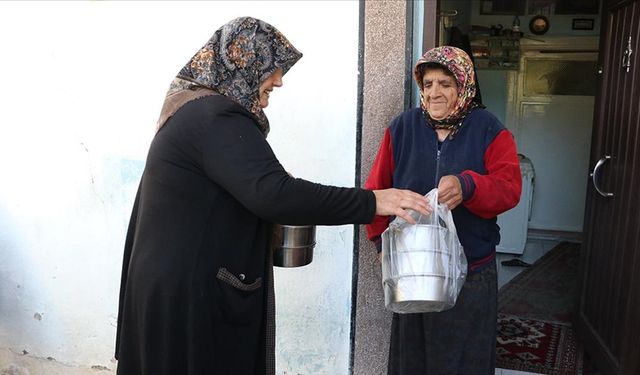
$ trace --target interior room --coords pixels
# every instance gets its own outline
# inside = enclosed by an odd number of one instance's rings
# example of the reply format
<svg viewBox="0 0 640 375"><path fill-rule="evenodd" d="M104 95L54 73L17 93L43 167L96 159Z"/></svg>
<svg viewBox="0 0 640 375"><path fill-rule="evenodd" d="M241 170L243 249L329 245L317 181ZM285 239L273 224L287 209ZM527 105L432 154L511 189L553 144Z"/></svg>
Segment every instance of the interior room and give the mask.
<svg viewBox="0 0 640 375"><path fill-rule="evenodd" d="M453 31L467 35L472 52L483 104L511 130L516 140L523 174L523 193L520 205L499 217L502 238L499 248L499 285L503 285L561 241L580 242L584 217L585 198L589 172L589 159L597 68L600 1L542 0L501 1L475 0L471 1L440 1L440 44L446 44ZM502 266L501 262L515 259L510 266Z"/></svg>
<svg viewBox="0 0 640 375"><path fill-rule="evenodd" d="M570 328L579 296L578 282L580 253L586 202L596 89L601 7L601 1L545 0L503 1L499 0L443 1L439 3L438 45L451 44L471 52L475 64L481 102L514 134L520 159L523 187L520 204L497 218L502 233L497 256L499 297L497 374L548 373L543 366L536 367L533 360L521 360L518 355L535 356L533 350L504 354L499 351L508 351L515 346L500 345L501 329L510 313L522 317L559 322ZM553 280L550 284L566 289L552 298L516 285L537 283L525 272L534 265L545 268ZM588 360L579 359L576 366L589 367ZM550 273L555 270L561 276L557 278ZM556 305L548 309L544 305Z"/></svg>

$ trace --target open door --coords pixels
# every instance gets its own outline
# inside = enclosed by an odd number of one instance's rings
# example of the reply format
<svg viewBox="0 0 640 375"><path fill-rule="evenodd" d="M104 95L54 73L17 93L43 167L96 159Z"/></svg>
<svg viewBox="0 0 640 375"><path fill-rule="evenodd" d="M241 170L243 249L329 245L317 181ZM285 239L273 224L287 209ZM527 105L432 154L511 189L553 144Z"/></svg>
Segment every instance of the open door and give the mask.
<svg viewBox="0 0 640 375"><path fill-rule="evenodd" d="M601 372L606 375L640 375L640 115L640 0L605 2L603 10L599 72L599 89L596 100L590 164L592 171L587 192L582 265L583 273L579 308L576 326L587 351Z"/></svg>

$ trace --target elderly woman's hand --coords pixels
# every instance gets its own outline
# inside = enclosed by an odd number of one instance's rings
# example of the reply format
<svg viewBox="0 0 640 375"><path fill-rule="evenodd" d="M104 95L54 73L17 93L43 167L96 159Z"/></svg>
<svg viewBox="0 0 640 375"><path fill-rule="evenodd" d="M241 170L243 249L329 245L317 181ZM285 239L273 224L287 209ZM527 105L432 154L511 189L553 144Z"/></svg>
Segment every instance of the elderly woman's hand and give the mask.
<svg viewBox="0 0 640 375"><path fill-rule="evenodd" d="M447 175L442 177L439 182L438 187L438 202L445 205L451 210L461 203L463 199L461 186L460 182L456 176L451 175Z"/></svg>
<svg viewBox="0 0 640 375"><path fill-rule="evenodd" d="M383 190L373 190L376 198L376 215L383 216L389 216L394 215L403 219L411 224L415 224L415 220L412 218L407 210L411 209L425 215L429 214L432 210L426 197L417 193L407 190L391 188Z"/></svg>

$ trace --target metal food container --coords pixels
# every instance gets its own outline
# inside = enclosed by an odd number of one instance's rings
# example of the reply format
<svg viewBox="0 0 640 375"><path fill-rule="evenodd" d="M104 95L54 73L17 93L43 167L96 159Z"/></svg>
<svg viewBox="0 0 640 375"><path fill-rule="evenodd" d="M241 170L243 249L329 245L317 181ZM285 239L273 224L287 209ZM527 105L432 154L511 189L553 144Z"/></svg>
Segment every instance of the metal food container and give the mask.
<svg viewBox="0 0 640 375"><path fill-rule="evenodd" d="M274 266L283 267L297 267L304 266L312 262L313 256L313 252L316 242L316 227L312 225L299 226L289 225L276 225L274 234L275 238L275 244L273 257Z"/></svg>
<svg viewBox="0 0 640 375"><path fill-rule="evenodd" d="M400 230L387 230L382 234L383 256L382 265L383 287L386 307L395 312L406 313L442 310L448 301L453 285L453 273L451 257L449 253L441 250L446 243L448 232L446 228L435 225L427 225L419 224Z"/></svg>

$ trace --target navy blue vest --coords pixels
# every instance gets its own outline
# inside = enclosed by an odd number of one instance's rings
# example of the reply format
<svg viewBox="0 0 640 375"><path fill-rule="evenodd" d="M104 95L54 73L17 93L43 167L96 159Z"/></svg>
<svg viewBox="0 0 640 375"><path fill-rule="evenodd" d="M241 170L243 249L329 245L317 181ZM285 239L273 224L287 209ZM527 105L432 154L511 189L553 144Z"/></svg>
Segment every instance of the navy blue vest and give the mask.
<svg viewBox="0 0 640 375"><path fill-rule="evenodd" d="M389 127L394 156L393 187L408 189L424 194L437 187L439 179L446 175L456 175L466 170L471 170L481 174L487 174L484 163L484 156L487 149L501 130L505 129L498 119L486 110L478 108L473 110L465 119L460 129L453 139L446 138L438 151L438 141L436 131L428 126L420 108L415 108L406 111L394 119ZM459 239L462 244L470 266L475 262L492 254L500 240L499 229L495 218L485 219L473 214L461 204L452 211Z"/></svg>

